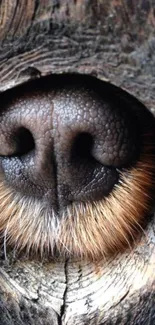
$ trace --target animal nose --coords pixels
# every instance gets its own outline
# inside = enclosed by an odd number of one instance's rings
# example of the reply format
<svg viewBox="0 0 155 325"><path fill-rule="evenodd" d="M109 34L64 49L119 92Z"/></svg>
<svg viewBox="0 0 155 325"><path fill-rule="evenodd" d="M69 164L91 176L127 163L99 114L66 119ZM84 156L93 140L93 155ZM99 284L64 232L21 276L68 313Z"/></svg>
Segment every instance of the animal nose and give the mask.
<svg viewBox="0 0 155 325"><path fill-rule="evenodd" d="M21 194L39 198L45 200L53 207L63 207L74 201L93 201L101 199L108 195L119 180L119 170L132 164L136 158L139 151L139 139L137 133L138 124L134 115L129 109L128 105L120 100L116 97L113 101L112 94L108 95L93 89L94 88L73 84L75 85L58 86L53 89L51 86L43 90L39 88L25 92L17 89L14 95L13 91L6 99L5 95L2 102L0 128L0 144L1 166L3 173L4 171L6 181Z"/></svg>

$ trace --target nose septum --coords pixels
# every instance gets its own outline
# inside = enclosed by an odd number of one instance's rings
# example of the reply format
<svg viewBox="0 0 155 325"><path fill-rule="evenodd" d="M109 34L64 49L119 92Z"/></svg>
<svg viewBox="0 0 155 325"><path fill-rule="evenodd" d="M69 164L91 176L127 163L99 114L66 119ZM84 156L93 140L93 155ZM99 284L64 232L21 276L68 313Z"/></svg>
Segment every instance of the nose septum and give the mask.
<svg viewBox="0 0 155 325"><path fill-rule="evenodd" d="M118 168L120 169L131 164L135 158L139 149L138 147L137 126L132 115L127 108L120 103L114 103L100 94L96 94L94 90L80 86L70 86L53 89L32 91L27 95L19 92L10 102L4 101L0 125L0 137L1 141L0 150L2 171L4 172L6 181L24 195L32 195L41 199L46 199L51 206L65 206L75 201L92 201L101 199L105 196L109 195L119 178Z"/></svg>

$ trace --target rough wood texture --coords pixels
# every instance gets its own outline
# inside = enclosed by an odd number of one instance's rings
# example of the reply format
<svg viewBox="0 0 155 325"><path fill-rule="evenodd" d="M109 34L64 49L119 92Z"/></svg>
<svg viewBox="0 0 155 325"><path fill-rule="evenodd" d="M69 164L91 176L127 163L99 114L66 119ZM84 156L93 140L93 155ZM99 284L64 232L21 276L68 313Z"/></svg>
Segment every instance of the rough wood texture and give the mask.
<svg viewBox="0 0 155 325"><path fill-rule="evenodd" d="M155 98L155 58L154 54L155 44L154 30L155 24L155 4L154 0L65 0L0 0L0 91L5 90L30 79L53 73L77 72L95 75L124 88L144 102L150 109L154 110ZM117 257L110 261L101 261L97 264L81 262L52 263L22 260L16 261L9 251L5 260L2 252L0 260L0 325L43 324L57 325L112 324L154 324L155 317L155 227L153 218L140 242L133 251Z"/></svg>

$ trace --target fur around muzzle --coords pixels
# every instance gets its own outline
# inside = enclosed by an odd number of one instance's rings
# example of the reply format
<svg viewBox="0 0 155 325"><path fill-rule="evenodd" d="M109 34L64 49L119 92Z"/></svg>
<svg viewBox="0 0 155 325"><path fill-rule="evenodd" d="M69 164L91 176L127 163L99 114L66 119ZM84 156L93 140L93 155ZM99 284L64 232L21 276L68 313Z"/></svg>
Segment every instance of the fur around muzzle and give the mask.
<svg viewBox="0 0 155 325"><path fill-rule="evenodd" d="M131 248L137 237L137 234L142 232L146 222L147 217L153 204L153 190L155 186L155 166L154 162L155 158L153 153L155 145L153 134L148 134L144 136L144 143L143 150L137 162L133 168L125 169L120 172L120 179L118 184L114 188L111 194L106 198L97 202L89 203L75 203L71 205L59 216L49 210L39 201L21 196L9 188L1 175L0 194L0 226L1 238L4 243L4 247L10 245L14 247L15 251L25 250L28 254L32 252L38 255L54 257L54 256L87 258L95 260L122 251L127 247Z"/></svg>

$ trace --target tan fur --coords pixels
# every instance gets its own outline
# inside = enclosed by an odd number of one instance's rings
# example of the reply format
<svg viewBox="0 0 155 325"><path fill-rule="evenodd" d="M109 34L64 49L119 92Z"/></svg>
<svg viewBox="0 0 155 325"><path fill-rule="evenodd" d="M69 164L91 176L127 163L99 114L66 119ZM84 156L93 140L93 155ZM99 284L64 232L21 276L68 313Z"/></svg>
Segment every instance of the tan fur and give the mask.
<svg viewBox="0 0 155 325"><path fill-rule="evenodd" d="M127 169L120 173L120 180L108 197L100 201L91 203L75 203L67 208L63 215L58 217L53 212L53 216L42 203L36 200L21 197L13 192L6 184L1 175L0 194L0 231L3 238L4 246L12 244L19 251L26 249L29 254L30 251L44 255L53 256L55 248L60 255L86 258L93 259L98 259L104 256L106 257L116 252L124 250L126 247L130 247L136 238L138 233L142 228L153 204L153 195L150 189L155 189L155 182L154 178L155 172L155 158L152 153L154 140L152 135L145 135L144 142L143 151L138 161L133 168Z"/></svg>

